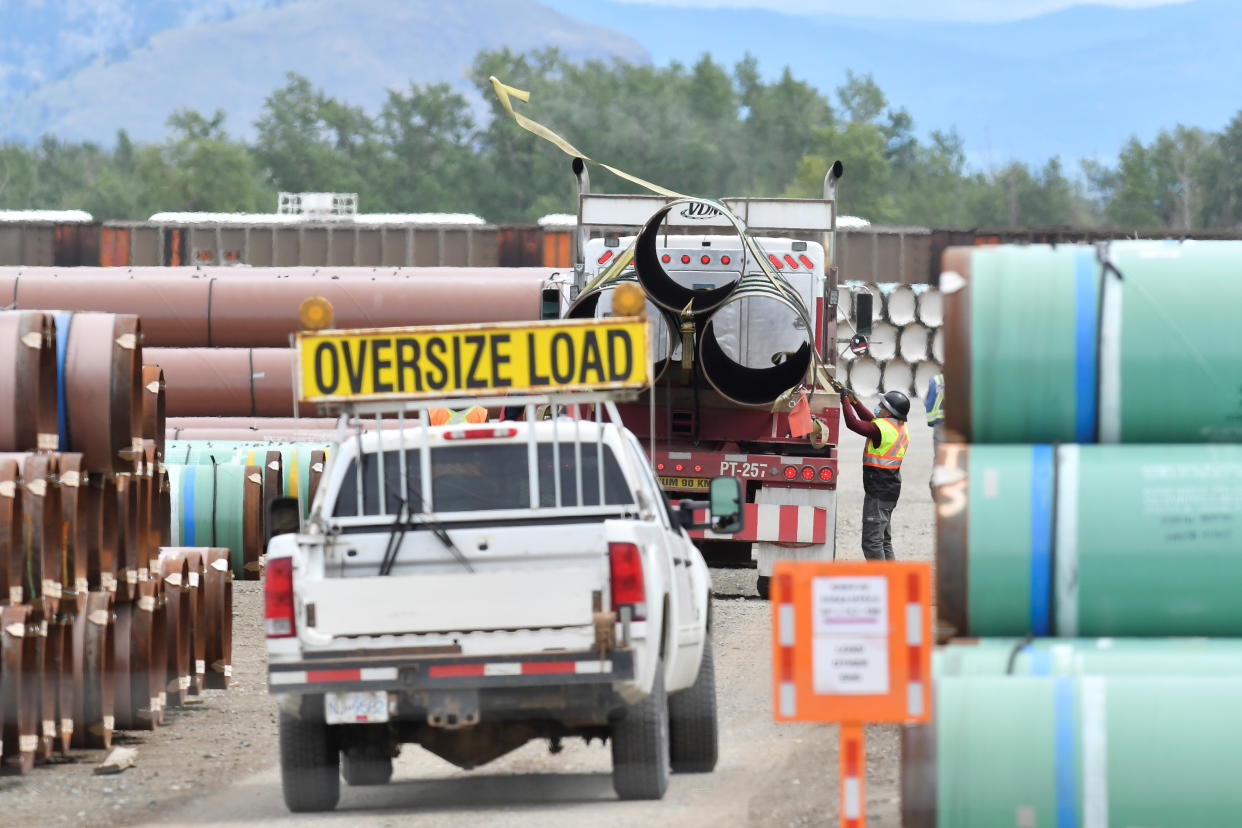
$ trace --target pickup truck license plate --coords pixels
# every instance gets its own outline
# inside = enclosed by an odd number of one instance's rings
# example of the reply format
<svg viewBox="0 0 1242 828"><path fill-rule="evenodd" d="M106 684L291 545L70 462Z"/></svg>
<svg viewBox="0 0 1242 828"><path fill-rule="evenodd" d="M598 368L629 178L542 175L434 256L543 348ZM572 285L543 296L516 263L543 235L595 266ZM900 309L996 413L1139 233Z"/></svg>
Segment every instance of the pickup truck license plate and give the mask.
<svg viewBox="0 0 1242 828"><path fill-rule="evenodd" d="M327 724L380 723L389 721L387 691L369 691L367 692L332 693L325 694L325 719Z"/></svg>
<svg viewBox="0 0 1242 828"><path fill-rule="evenodd" d="M709 490L710 480L706 478L698 478L676 477L660 476L660 480L661 484L664 488L678 491L691 490L700 490L704 491Z"/></svg>

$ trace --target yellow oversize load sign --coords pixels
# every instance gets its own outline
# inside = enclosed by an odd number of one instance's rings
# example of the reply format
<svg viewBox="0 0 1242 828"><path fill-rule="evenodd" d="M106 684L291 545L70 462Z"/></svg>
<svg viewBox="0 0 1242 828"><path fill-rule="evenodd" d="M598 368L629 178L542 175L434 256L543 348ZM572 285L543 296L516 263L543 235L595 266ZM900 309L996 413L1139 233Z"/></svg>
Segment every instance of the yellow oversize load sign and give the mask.
<svg viewBox="0 0 1242 828"><path fill-rule="evenodd" d="M332 403L449 397L492 396L499 394L622 389L639 389L648 385L647 321L632 318L498 324L303 332L296 337L299 368L299 401L310 403Z"/></svg>

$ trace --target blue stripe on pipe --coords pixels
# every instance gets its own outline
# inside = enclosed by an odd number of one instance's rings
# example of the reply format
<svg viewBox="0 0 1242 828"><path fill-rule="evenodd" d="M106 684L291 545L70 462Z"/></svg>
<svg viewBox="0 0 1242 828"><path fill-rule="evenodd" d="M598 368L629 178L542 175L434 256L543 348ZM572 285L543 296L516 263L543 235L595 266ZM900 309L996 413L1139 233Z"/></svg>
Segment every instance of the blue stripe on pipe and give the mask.
<svg viewBox="0 0 1242 828"><path fill-rule="evenodd" d="M1076 679L1071 677L1056 677L1054 681L1054 744L1056 823L1057 828L1078 828L1078 765L1075 744L1076 721L1075 717L1076 699L1075 687Z"/></svg>
<svg viewBox="0 0 1242 828"><path fill-rule="evenodd" d="M1049 651L1044 648L1036 648L1028 645L1024 650L1029 653L1031 660L1031 667L1030 671L1032 676L1047 676L1051 675L1051 656Z"/></svg>
<svg viewBox="0 0 1242 828"><path fill-rule="evenodd" d="M1053 488L1053 447L1048 445L1036 445L1032 447L1031 464L1030 589L1030 632L1038 636L1048 636L1050 632L1051 567Z"/></svg>
<svg viewBox="0 0 1242 828"><path fill-rule="evenodd" d="M182 535L183 543L188 546L197 546L195 535L195 504L196 466L185 466L182 481L182 522L183 530Z"/></svg>
<svg viewBox="0 0 1242 828"><path fill-rule="evenodd" d="M54 315L56 330L57 350L56 354L57 364L58 422L59 447L61 451L71 451L69 427L68 427L65 362L73 315L71 312L59 312Z"/></svg>
<svg viewBox="0 0 1242 828"><path fill-rule="evenodd" d="M1095 441L1097 414L1097 371L1099 294L1096 272L1097 266L1092 249L1077 252L1075 260L1075 292L1076 296L1075 337L1076 357L1075 380L1075 442L1088 443Z"/></svg>

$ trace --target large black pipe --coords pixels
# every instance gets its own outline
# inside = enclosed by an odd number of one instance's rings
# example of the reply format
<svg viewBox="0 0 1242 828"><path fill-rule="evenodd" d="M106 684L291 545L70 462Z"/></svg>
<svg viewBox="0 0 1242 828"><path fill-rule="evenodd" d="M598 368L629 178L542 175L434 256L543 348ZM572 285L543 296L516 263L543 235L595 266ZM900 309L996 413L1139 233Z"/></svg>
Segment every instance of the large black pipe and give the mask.
<svg viewBox="0 0 1242 828"><path fill-rule="evenodd" d="M654 357L654 368L653 379L658 379L666 370L676 346L674 338L675 323L667 313L647 301L647 313L649 318L653 320L653 340L648 344ZM600 314L599 304L605 293L612 291L625 280L633 284L632 280L624 279L599 287L579 296L567 310L565 316L570 319L584 319L597 318Z"/></svg>
<svg viewBox="0 0 1242 828"><path fill-rule="evenodd" d="M782 354L782 361L770 368L756 368L743 365L728 356L717 340L712 321L708 321L699 335L700 363L704 377L717 392L728 399L742 404L755 406L771 404L786 391L804 381L811 366L812 352L810 342L804 342L795 352Z"/></svg>
<svg viewBox="0 0 1242 828"><path fill-rule="evenodd" d="M693 314L706 312L722 304L735 289L738 279L716 288L700 290L685 287L671 278L660 262L658 251L658 239L663 221L671 209L680 205L703 204L714 210L715 206L710 202L699 199L686 199L674 202L658 210L645 224L637 237L635 249L635 265L639 282L654 303L667 310L679 314L688 306Z"/></svg>

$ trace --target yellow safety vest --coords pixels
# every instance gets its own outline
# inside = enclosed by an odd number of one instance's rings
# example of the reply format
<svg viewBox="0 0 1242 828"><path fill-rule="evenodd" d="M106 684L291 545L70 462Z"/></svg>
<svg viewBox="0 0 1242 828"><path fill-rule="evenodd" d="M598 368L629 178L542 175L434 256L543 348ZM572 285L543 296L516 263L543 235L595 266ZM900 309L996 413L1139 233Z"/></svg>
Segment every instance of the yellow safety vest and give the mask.
<svg viewBox="0 0 1242 828"><path fill-rule="evenodd" d="M927 411L927 423L934 426L943 422L945 418L943 409L944 395L944 378L943 374L937 374L930 383L933 390L930 400L932 404Z"/></svg>
<svg viewBox="0 0 1242 828"><path fill-rule="evenodd" d="M447 408L434 408L429 410L430 425L435 426L466 423L484 423L487 419L487 410L479 406L473 406L467 409L455 412Z"/></svg>
<svg viewBox="0 0 1242 828"><path fill-rule="evenodd" d="M871 439L866 440L862 465L899 471L909 443L908 431L904 422L890 418L877 418L873 420L881 432L881 444L875 448Z"/></svg>

